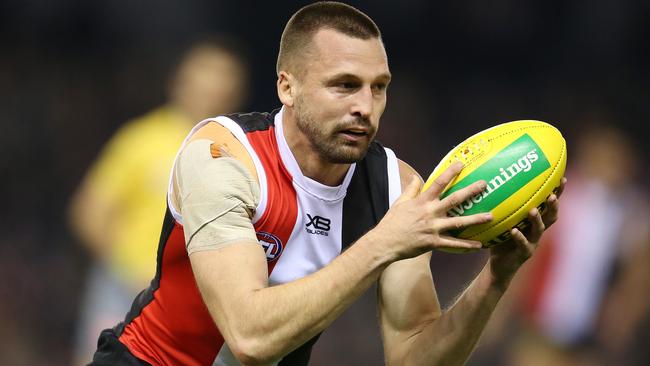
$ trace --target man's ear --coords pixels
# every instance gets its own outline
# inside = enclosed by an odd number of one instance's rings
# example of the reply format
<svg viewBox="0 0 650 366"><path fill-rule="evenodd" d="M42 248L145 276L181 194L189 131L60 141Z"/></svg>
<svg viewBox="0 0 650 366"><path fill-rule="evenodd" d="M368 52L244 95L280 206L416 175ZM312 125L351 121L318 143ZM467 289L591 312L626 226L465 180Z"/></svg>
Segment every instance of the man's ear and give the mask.
<svg viewBox="0 0 650 366"><path fill-rule="evenodd" d="M293 107L294 103L294 99L297 85L295 77L285 71L280 71L278 75L277 84L277 90L278 96L283 105L289 107Z"/></svg>

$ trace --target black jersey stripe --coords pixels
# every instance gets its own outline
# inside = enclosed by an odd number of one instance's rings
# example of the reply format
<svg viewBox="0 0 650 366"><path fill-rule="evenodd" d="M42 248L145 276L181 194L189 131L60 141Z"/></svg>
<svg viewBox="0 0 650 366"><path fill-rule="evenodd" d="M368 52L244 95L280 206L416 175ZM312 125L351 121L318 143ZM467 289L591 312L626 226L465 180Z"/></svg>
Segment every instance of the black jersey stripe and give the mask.
<svg viewBox="0 0 650 366"><path fill-rule="evenodd" d="M268 130L270 126L274 125L274 119L275 115L279 112L279 108L269 113L265 112L235 113L226 116L234 121L242 128L244 132L248 132L263 131Z"/></svg>
<svg viewBox="0 0 650 366"><path fill-rule="evenodd" d="M389 204L387 158L385 150L379 142L372 142L365 158L357 164L355 171L347 190L343 205L342 245L344 250L377 224L388 210Z"/></svg>

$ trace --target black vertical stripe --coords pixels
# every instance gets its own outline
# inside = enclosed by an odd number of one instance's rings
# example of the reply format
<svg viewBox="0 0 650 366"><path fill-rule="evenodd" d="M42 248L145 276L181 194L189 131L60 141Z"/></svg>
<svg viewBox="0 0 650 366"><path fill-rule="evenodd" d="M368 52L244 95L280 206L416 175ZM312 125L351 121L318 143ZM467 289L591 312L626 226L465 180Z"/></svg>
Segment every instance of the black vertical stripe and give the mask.
<svg viewBox="0 0 650 366"><path fill-rule="evenodd" d="M387 158L385 150L378 142L372 143L364 160L358 163L346 194L343 205L342 245L344 250L378 223L389 209Z"/></svg>
<svg viewBox="0 0 650 366"><path fill-rule="evenodd" d="M269 126L274 125L274 121L275 115L279 112L279 108L270 113L250 112L252 113L236 113L225 116L238 123L237 124L241 127L244 132L264 131L269 129Z"/></svg>

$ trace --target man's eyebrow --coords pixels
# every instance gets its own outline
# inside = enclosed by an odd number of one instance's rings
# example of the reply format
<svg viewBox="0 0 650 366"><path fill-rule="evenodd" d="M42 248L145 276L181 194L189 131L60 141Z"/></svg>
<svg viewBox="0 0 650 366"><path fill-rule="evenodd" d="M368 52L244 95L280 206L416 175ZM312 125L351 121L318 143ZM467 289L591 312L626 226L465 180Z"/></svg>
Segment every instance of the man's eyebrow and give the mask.
<svg viewBox="0 0 650 366"><path fill-rule="evenodd" d="M358 75L342 72L344 73L341 73L335 74L327 78L330 80L349 79L361 79ZM392 77L392 76L390 72L386 72L379 75L375 80L391 81Z"/></svg>
<svg viewBox="0 0 650 366"><path fill-rule="evenodd" d="M359 79L361 78L357 75L349 73L337 73L327 78L331 80L344 79Z"/></svg>
<svg viewBox="0 0 650 366"><path fill-rule="evenodd" d="M376 79L382 79L387 82L391 80L392 78L392 74L389 72L385 72L387 73L383 73Z"/></svg>

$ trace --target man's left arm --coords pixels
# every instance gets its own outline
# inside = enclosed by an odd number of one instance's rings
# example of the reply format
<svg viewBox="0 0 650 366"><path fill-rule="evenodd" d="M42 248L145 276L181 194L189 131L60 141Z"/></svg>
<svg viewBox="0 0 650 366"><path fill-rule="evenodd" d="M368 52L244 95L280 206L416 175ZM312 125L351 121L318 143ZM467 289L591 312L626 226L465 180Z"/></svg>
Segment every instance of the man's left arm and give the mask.
<svg viewBox="0 0 650 366"><path fill-rule="evenodd" d="M387 364L414 365L460 365L464 364L474 348L490 316L517 270L533 253L545 228L556 220L558 209L558 198L552 194L548 200L549 211L542 217L534 208L529 214L529 219L533 225L525 235L516 229L512 231L513 237L511 241L492 248L490 258L482 270L467 288L452 307L443 312L440 307L433 282L429 264L431 252L412 259L399 261L392 264L383 272L379 280L378 292L379 312ZM400 161L400 173L403 187L417 173L406 164Z"/></svg>

